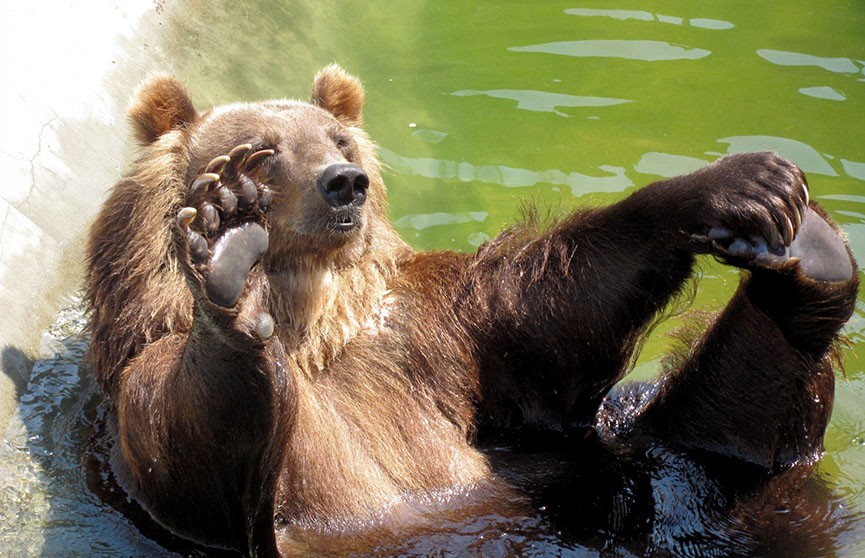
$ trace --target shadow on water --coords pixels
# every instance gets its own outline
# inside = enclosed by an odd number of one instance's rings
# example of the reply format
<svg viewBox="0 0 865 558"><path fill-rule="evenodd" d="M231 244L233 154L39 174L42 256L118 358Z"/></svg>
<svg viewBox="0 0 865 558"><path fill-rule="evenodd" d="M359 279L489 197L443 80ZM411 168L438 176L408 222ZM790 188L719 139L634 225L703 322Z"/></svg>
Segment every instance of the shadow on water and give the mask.
<svg viewBox="0 0 865 558"><path fill-rule="evenodd" d="M80 285L84 236L88 222L130 158L125 121L126 106L135 88L146 75L169 66L170 49L161 50L155 29L174 20L150 10L127 37L107 29L93 35L113 38L111 66L101 83L88 83L84 92L74 88L51 97L34 95L28 90L18 91L35 117L46 117L39 132L38 151L26 164L30 170L28 187L22 199L15 199L16 207L38 228L40 243L16 250L10 244L19 238L3 236L3 264L16 275L3 277L6 283L27 293L37 292L38 306L25 299L7 311L7 323L23 330L39 330L42 317L33 307L69 305L54 317L54 322L42 335L37 357L13 343L1 348L0 369L11 381L17 406L0 441L0 556L82 557L97 556L228 556L222 552L205 551L171 535L156 524L114 484L106 466L107 448L103 435L104 413L101 395L84 360L88 344L84 306L79 297L69 293ZM92 74L97 62L81 60L82 73Z"/></svg>
<svg viewBox="0 0 865 558"><path fill-rule="evenodd" d="M18 347L14 346L7 346L2 349L2 354L0 354L0 369L11 381L15 390L15 400L19 399L27 383L25 379L29 377L35 362Z"/></svg>
<svg viewBox="0 0 865 558"><path fill-rule="evenodd" d="M39 359L33 362L30 380L21 394L18 410L7 429L0 456L0 540L6 550L17 556L166 556L170 555L227 557L237 555L202 549L172 535L149 519L146 513L117 487L107 465L109 445L105 432L105 410L101 395L85 360L88 341L83 303L76 299L72 305L59 313L55 322L43 336ZM4 361L20 362L26 356L16 347L6 347L3 352Z"/></svg>

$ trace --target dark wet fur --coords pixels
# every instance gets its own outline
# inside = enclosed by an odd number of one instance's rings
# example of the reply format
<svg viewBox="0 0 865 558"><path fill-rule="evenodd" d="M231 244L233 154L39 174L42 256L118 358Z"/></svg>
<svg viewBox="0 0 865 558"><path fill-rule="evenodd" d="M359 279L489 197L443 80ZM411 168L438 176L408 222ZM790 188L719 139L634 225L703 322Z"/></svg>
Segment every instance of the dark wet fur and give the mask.
<svg viewBox="0 0 865 558"><path fill-rule="evenodd" d="M571 455L558 471L564 480L548 498L564 531L591 540L599 531L636 540L623 546L641 553L710 552L699 540L717 540L722 555L761 550L760 529L773 528L772 503L807 501L809 473L820 453L833 398L835 342L855 303L858 278L852 257L825 214L808 200L804 176L794 164L770 153L734 154L691 174L651 184L612 206L579 210L543 229L532 222L510 228L472 255L445 252L414 254L386 221L386 197L373 145L359 128L363 95L358 80L331 66L316 78L312 105L279 101L236 106L225 112L191 115L183 88L164 76L145 87L132 113L138 135L148 146L128 177L117 185L93 226L88 252L87 296L93 313L91 358L115 425L112 466L121 484L156 519L184 537L261 556L301 554L332 536L354 534L354 548L375 548L375 534L412 532L459 507L479 516L526 508L520 494L544 493L545 483L503 482L474 444L505 443L526 451L560 451ZM746 270L736 295L677 365L655 383L618 386L646 330L689 282L697 253L708 253ZM261 175L226 180L244 217L215 214L200 203L224 204L226 195L216 180L232 174L222 156L246 142L260 152ZM336 211L318 181L333 163L358 166L368 178L362 197L343 195L352 208L348 217ZM263 244L250 235L233 244L231 229L239 225L267 230L268 249L256 264ZM210 257L221 240L234 254L224 271ZM592 535L580 526L592 501L600 514ZM230 286L208 291L205 277L215 269ZM828 223L810 231L801 225L810 210ZM753 250L729 250L736 239L756 239ZM191 232L206 240L207 256L198 251ZM209 222L190 223L190 204ZM762 258L764 244L778 258ZM822 282L807 272L840 280ZM827 243L840 250L813 250Z"/></svg>

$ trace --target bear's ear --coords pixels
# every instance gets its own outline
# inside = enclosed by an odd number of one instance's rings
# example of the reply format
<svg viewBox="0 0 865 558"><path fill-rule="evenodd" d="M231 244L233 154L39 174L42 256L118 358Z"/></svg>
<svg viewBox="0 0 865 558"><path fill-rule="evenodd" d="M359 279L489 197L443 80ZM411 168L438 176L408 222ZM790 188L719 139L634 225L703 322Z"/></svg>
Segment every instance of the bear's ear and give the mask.
<svg viewBox="0 0 865 558"><path fill-rule="evenodd" d="M149 145L165 133L177 128L181 128L195 121L198 116L190 97L183 85L171 76L161 75L152 78L141 85L137 92L133 103L129 110L129 116L135 136L142 145Z"/></svg>
<svg viewBox="0 0 865 558"><path fill-rule="evenodd" d="M362 122L362 112L364 100L363 88L359 79L347 73L337 64L331 64L319 71L314 80L312 99L312 103L332 113L339 121L348 126L360 126Z"/></svg>

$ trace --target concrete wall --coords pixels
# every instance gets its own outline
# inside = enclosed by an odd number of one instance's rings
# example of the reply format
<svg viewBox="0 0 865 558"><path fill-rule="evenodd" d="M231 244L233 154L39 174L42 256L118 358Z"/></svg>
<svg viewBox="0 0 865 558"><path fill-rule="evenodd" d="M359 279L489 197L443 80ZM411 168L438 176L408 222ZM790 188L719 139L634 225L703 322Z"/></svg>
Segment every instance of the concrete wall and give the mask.
<svg viewBox="0 0 865 558"><path fill-rule="evenodd" d="M162 42L163 21L168 17L160 1L128 0L117 3L105 0L83 2L9 3L0 26L0 47L4 79L0 83L0 177L0 313L0 428L5 426L27 384L33 360L38 357L41 335L70 295L80 288L84 239L88 225L109 188L119 177L130 156L125 113L129 97L146 73L169 66Z"/></svg>

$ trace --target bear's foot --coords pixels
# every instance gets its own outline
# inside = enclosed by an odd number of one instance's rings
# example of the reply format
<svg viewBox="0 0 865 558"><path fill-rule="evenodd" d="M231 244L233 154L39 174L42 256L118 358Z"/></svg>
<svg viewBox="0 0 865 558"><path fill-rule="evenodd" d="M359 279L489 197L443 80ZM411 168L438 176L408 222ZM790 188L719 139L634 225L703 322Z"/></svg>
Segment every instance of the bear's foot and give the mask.
<svg viewBox="0 0 865 558"><path fill-rule="evenodd" d="M176 220L184 238L192 271L204 288L204 292L210 301L223 308L233 308L241 297L250 271L268 249L268 235L263 218L270 205L272 197L271 189L254 179L256 168L263 159L273 154L273 150L267 149L252 152L251 144L243 144L233 149L229 154L214 158L192 182L188 199L197 207L185 207L180 210Z"/></svg>
<svg viewBox="0 0 865 558"><path fill-rule="evenodd" d="M739 267L756 267L773 270L784 270L796 267L807 277L813 280L829 282L848 281L853 273L853 266L843 240L836 231L817 211L810 207L803 212L798 231L790 243L773 249L764 238L757 236L743 238L722 227L712 227L705 238L711 247L708 251Z"/></svg>

